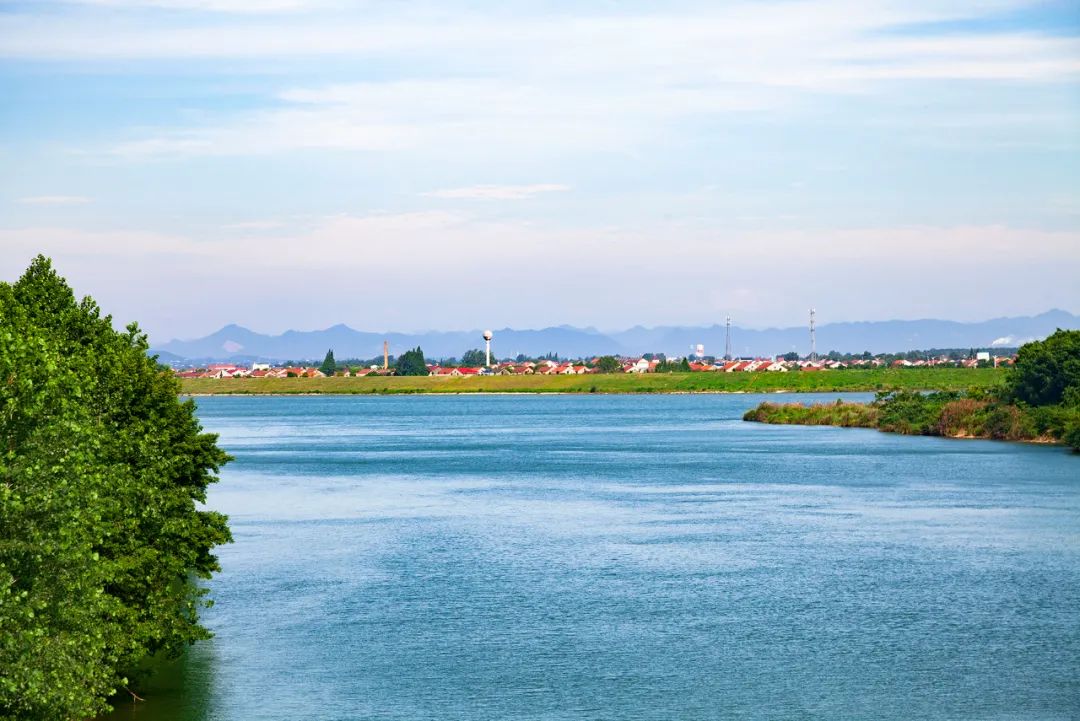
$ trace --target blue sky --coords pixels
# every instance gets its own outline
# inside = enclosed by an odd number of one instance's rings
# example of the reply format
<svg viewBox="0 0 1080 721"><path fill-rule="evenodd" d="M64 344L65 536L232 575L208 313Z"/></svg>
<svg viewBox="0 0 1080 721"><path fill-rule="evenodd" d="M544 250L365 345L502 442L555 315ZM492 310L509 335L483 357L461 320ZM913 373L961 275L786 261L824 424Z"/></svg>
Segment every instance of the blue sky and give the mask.
<svg viewBox="0 0 1080 721"><path fill-rule="evenodd" d="M40 0L0 5L0 276L13 279L37 251L50 254L80 292L92 295L121 321L136 319L158 340L203 335L230 321L268 332L345 323L365 330L589 325L610 329L635 325L712 323L730 314L745 326L801 324L810 304L828 321L938 316L965 320L1080 306L1080 12L1076 3L1011 0L865 0L718 2L340 2L336 0Z"/></svg>

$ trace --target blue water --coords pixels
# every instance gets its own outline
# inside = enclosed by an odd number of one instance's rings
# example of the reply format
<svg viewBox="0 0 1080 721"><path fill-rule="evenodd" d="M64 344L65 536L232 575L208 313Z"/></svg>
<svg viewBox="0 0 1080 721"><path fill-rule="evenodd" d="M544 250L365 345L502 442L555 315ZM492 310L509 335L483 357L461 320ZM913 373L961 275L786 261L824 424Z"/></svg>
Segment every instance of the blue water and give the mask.
<svg viewBox="0 0 1080 721"><path fill-rule="evenodd" d="M1080 719L1080 459L1059 448L896 436L863 430L768 426L741 422L741 414L764 398L746 395L321 397L199 398L199 417L235 458L212 491L208 505L229 514L236 542L219 550L224 571L209 584L216 604L203 618L216 635L163 676L145 705L120 709L115 718L244 720L265 719Z"/></svg>

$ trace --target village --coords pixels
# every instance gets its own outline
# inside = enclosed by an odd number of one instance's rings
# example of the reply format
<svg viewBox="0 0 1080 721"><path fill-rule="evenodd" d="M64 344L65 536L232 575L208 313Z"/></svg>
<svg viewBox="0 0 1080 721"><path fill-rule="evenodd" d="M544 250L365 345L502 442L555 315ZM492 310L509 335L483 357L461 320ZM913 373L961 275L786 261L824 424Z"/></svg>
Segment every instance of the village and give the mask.
<svg viewBox="0 0 1080 721"><path fill-rule="evenodd" d="M720 359L693 356L676 359L646 356L635 358L607 356L572 361L547 359L531 360L503 360L487 366L464 366L449 364L429 363L427 376L448 378L503 375L579 375L601 373L647 373L670 372L717 373L765 372L770 373L842 371L848 369L953 367L964 368L1012 366L1015 357L992 355L988 352L980 352L969 358L958 358L943 354L935 357L913 359L884 356L844 358L791 358L789 354L772 358ZM338 364L332 373L318 366L298 365L277 366L266 363L253 363L249 366L232 363L211 363L202 368L174 370L176 377L187 379L198 378L222 379L227 378L299 378L392 376L397 373L388 358L383 364L360 365Z"/></svg>

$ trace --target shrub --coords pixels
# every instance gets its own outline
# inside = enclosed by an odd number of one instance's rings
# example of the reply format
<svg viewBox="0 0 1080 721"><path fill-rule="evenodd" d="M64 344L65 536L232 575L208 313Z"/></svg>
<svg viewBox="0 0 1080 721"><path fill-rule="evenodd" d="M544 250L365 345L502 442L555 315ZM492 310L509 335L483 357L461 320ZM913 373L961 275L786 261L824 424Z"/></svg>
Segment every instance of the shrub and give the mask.
<svg viewBox="0 0 1080 721"><path fill-rule="evenodd" d="M967 398L947 402L942 406L938 416L936 431L938 435L947 436L979 436L983 434L985 416L983 412L987 405L985 402Z"/></svg>

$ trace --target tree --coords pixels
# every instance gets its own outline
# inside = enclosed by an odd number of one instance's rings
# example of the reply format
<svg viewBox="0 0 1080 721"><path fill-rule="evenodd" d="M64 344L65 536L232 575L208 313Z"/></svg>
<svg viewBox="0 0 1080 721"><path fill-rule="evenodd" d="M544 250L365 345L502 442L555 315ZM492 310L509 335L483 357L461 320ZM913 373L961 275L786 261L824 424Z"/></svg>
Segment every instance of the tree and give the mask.
<svg viewBox="0 0 1080 721"><path fill-rule="evenodd" d="M55 719L86 718L108 710L107 697L133 685L140 662L155 653L172 655L209 634L198 622L198 609L208 603L195 581L219 569L212 547L231 540L224 515L198 509L218 469L229 459L216 445L216 436L202 433L192 402L179 402L179 382L147 356L148 341L134 324L118 333L89 297L80 302L43 256L37 257L19 282L0 286L0 620L0 718Z"/></svg>
<svg viewBox="0 0 1080 721"><path fill-rule="evenodd" d="M1080 406L1080 330L1059 330L1042 341L1028 343L1019 348L1015 366L1009 378L1009 389L1014 398L1032 406L1056 405L1068 400Z"/></svg>
<svg viewBox="0 0 1080 721"><path fill-rule="evenodd" d="M790 351L782 355L781 358L785 361L790 362L794 362L799 361L800 357L798 353L794 351Z"/></svg>
<svg viewBox="0 0 1080 721"><path fill-rule="evenodd" d="M337 365L334 358L334 354L332 349L329 349L326 354L319 370L326 376L333 376L337 370Z"/></svg>
<svg viewBox="0 0 1080 721"><path fill-rule="evenodd" d="M600 373L614 373L619 372L622 368L622 363L615 357L610 355L606 355L598 358L596 366Z"/></svg>
<svg viewBox="0 0 1080 721"><path fill-rule="evenodd" d="M486 365L486 355L485 351L478 349L473 349L465 352L461 359L461 365L467 367L478 367Z"/></svg>
<svg viewBox="0 0 1080 721"><path fill-rule="evenodd" d="M395 370L397 375L402 376L422 376L430 374L422 349L418 346L417 348L405 352L400 357L396 359Z"/></svg>

